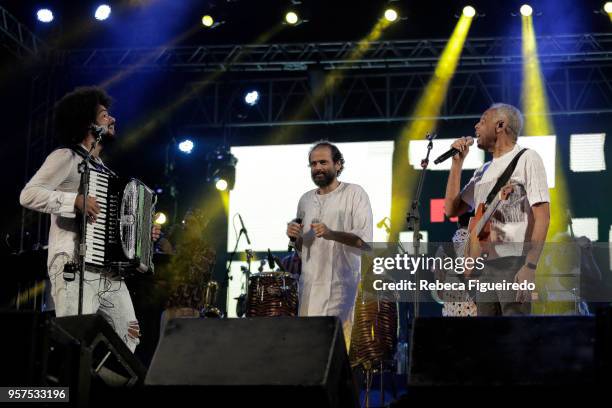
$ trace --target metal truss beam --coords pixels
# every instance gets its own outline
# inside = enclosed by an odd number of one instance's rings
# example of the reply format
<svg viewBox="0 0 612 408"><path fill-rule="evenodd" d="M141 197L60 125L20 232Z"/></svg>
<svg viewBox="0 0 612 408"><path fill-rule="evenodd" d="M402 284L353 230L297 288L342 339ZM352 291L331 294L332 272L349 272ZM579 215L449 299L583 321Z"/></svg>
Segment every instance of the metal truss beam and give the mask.
<svg viewBox="0 0 612 408"><path fill-rule="evenodd" d="M319 101L314 100L311 77L302 75L287 75L283 78L264 79L258 78L219 82L204 88L197 82L189 83L184 92L195 95L185 106L180 116L180 124L186 128L245 127L301 125L390 122L403 122L413 119L410 115L431 76L430 71L416 72L363 73L345 76L337 85L333 93ZM569 115L593 113L612 113L612 62L605 64L580 64L544 69L551 115ZM520 105L520 99L521 67L502 68L492 69L462 69L455 74L440 114L434 119L453 119L478 118L484 108L496 102L502 101ZM243 100L245 89L259 89L260 101L255 107L247 107ZM303 114L299 118L294 115L299 111Z"/></svg>
<svg viewBox="0 0 612 408"><path fill-rule="evenodd" d="M20 22L4 8L0 5L0 43L8 48L11 53L20 58L38 55L44 47L43 42L24 25Z"/></svg>
<svg viewBox="0 0 612 408"><path fill-rule="evenodd" d="M61 51L57 64L80 69L111 69L136 68L140 70L158 70L162 69L192 71L301 71L313 68L326 70L407 69L431 68L437 63L447 43L447 39L422 39L372 42L365 53L358 60L349 58L358 46L358 42L309 43L254 45L220 45L161 48L91 49ZM612 33L544 36L537 38L541 64L612 61ZM498 38L474 38L466 40L459 67L509 66L522 64L521 37Z"/></svg>

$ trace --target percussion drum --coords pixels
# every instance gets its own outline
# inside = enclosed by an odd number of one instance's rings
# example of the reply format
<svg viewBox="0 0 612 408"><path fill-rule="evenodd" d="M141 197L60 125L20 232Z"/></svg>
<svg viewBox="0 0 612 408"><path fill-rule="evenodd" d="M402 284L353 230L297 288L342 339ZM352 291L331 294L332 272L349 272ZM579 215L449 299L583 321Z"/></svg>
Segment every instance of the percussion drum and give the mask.
<svg viewBox="0 0 612 408"><path fill-rule="evenodd" d="M249 283L247 305L247 317L297 316L298 308L297 280L290 274L286 272L264 272L252 275L249 279Z"/></svg>

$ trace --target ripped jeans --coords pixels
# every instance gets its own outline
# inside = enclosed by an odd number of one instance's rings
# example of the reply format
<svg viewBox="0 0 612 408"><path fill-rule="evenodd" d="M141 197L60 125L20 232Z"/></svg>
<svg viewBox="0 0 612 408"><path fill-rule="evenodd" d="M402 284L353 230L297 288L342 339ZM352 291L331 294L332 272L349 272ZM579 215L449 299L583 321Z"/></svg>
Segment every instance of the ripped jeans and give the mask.
<svg viewBox="0 0 612 408"><path fill-rule="evenodd" d="M133 353L139 342L140 330L128 289L123 279L109 276L104 274L85 271L83 290L83 314L96 314L102 315ZM51 285L51 294L57 317L78 315L79 277L78 272L73 281L65 281L63 273L64 265L73 259L66 253L59 253L51 261L48 272Z"/></svg>

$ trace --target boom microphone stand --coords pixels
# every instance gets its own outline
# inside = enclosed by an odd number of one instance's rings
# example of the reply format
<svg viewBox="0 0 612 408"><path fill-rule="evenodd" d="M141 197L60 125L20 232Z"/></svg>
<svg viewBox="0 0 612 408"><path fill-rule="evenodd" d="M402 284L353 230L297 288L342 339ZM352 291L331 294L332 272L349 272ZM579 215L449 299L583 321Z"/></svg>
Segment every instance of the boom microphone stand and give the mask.
<svg viewBox="0 0 612 408"><path fill-rule="evenodd" d="M421 168L422 170L419 176L416 193L411 205L411 208L407 216L408 230L413 232L413 244L414 252L413 256L418 256L421 241L419 205L423 186L429 162L429 158L433 145L433 141L437 135L435 134L431 135L427 133L426 138L429 142L427 146L427 152L426 156L421 162ZM414 327L416 319L419 315L419 300L420 294L419 285L420 271L418 267L415 272L415 280L416 284L413 305L412 333L414 333Z"/></svg>
<svg viewBox="0 0 612 408"><path fill-rule="evenodd" d="M78 315L83 315L83 292L85 268L85 261L87 246L87 200L89 192L89 168L91 164L92 152L100 142L105 129L94 125L90 130L94 133L96 137L91 147L81 162L78 166L78 171L80 174L80 183L79 190L83 197L83 205L81 217L81 230L80 243L78 252L79 256L79 261L78 265L79 277L78 308Z"/></svg>

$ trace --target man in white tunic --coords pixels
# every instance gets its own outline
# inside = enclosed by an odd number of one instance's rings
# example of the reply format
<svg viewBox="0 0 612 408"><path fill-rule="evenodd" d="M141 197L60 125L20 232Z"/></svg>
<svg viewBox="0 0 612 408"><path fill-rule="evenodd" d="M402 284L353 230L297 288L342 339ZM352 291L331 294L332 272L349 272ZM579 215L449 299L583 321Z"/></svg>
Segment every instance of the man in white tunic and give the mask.
<svg viewBox="0 0 612 408"><path fill-rule="evenodd" d="M287 235L295 240L295 247L300 253L302 261L302 271L299 284L299 316L337 316L342 320L345 339L349 345L357 289L360 280L361 252L373 238L373 217L369 197L363 188L358 185L341 182L337 179L344 167L344 158L336 146L327 142L319 142L311 149L309 155L309 164L313 181L319 187L305 193L299 201L296 220L288 225Z"/></svg>

